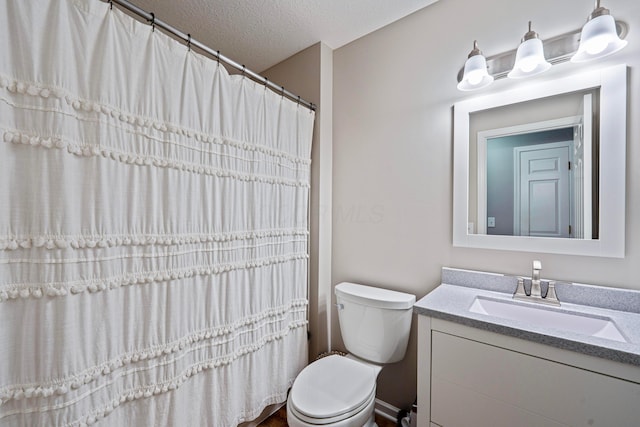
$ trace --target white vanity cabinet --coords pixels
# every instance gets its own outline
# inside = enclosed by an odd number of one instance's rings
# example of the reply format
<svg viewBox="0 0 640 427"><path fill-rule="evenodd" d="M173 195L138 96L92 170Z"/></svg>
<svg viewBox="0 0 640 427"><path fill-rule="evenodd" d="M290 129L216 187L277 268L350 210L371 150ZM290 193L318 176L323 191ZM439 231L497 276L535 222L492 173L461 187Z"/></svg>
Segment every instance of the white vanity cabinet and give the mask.
<svg viewBox="0 0 640 427"><path fill-rule="evenodd" d="M604 359L500 334L420 314L418 321L418 426L425 427L531 427L553 426L640 427L640 367Z"/></svg>

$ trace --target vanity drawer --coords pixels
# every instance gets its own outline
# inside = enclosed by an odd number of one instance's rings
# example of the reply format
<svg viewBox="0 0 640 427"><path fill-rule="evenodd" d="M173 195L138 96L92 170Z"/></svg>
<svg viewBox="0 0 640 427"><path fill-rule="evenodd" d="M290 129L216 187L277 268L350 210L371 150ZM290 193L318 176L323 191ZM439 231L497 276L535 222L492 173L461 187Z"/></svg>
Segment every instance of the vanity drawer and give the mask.
<svg viewBox="0 0 640 427"><path fill-rule="evenodd" d="M589 371L503 348L433 330L431 345L431 420L443 427L491 427L566 426L637 427L640 419L640 384Z"/></svg>

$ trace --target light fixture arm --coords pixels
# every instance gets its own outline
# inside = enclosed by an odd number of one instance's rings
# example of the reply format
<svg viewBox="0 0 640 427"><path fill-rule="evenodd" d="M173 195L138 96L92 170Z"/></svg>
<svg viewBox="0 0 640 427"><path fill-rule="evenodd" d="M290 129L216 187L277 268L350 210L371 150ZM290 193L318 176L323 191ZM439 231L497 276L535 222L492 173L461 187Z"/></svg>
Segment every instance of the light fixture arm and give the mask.
<svg viewBox="0 0 640 427"><path fill-rule="evenodd" d="M529 21L528 24L528 32L526 33L525 34L522 39L521 42L525 42L524 41L536 38L539 38L538 32L532 31L532 21Z"/></svg>
<svg viewBox="0 0 640 427"><path fill-rule="evenodd" d="M593 11L590 15L588 19L589 20L591 20L599 16L608 15L610 14L610 10L600 5L600 0L595 0L595 6Z"/></svg>
<svg viewBox="0 0 640 427"><path fill-rule="evenodd" d="M468 55L468 59L469 58L473 57L471 56L482 55L482 53L479 49L477 40L474 40L473 48Z"/></svg>

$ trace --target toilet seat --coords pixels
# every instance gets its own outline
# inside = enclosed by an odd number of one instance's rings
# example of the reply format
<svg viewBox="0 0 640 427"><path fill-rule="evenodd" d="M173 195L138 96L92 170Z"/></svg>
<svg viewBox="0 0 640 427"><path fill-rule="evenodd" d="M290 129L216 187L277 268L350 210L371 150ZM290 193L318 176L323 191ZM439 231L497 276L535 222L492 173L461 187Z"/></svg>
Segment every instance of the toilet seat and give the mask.
<svg viewBox="0 0 640 427"><path fill-rule="evenodd" d="M295 406L291 405L290 399L287 404L289 405L287 409L297 420L313 426L331 425L333 427L345 425L355 425L353 424L363 425L366 420L371 417L375 401L375 389L368 399L360 406L351 411L331 417L325 418L316 418L305 415L296 410ZM292 420L288 417L289 424L292 424ZM340 422L346 421L346 424Z"/></svg>
<svg viewBox="0 0 640 427"><path fill-rule="evenodd" d="M372 404L375 398L377 371L370 366L342 356L333 355L321 359L307 366L297 377L289 395L288 409L300 420L313 425L319 425L335 423L354 416Z"/></svg>

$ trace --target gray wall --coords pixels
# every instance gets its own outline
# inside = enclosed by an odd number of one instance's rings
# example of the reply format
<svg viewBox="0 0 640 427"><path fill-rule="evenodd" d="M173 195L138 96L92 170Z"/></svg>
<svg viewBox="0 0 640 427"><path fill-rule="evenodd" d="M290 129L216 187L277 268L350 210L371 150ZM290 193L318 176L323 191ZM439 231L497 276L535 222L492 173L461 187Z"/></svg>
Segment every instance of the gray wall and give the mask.
<svg viewBox="0 0 640 427"><path fill-rule="evenodd" d="M310 209L309 312L309 357L312 362L317 355L327 350L330 343L329 317L331 298L331 231L332 127L333 51L323 43L318 43L260 73L317 106L314 128L312 151Z"/></svg>
<svg viewBox="0 0 640 427"><path fill-rule="evenodd" d="M630 65L629 107L627 161L626 258L616 259L458 248L452 247L452 105L457 101L476 95L456 90L456 75L476 39L487 56L516 48L530 21L542 38L553 37L582 27L594 3L580 0L522 2L506 0L441 0L406 18L334 51L333 132L333 229L332 284L347 280L415 293L420 298L439 284L441 267L448 266L514 274L529 274L533 258L542 260L542 277L640 289L640 234L640 121L632 119L640 115L640 5L637 0L609 0L605 4L616 18L625 20L630 26L627 49L613 56L586 66L568 63L555 66L537 81L589 68L625 62ZM378 397L396 406L407 407L416 397L415 327L406 360L383 369L378 382ZM527 81L509 81L505 79L482 91L486 93L526 85ZM342 347L336 314L333 310L333 346Z"/></svg>

